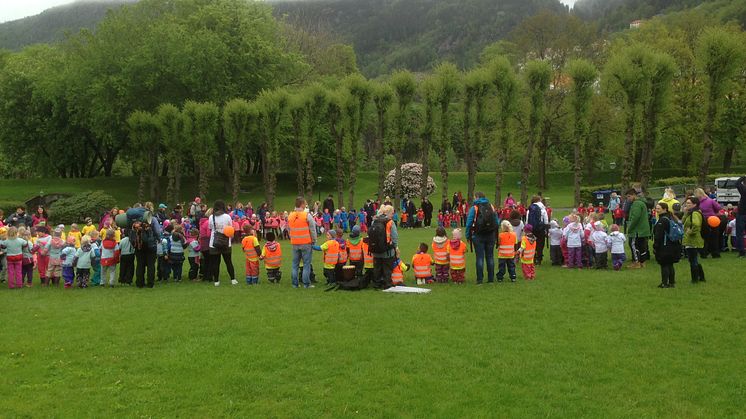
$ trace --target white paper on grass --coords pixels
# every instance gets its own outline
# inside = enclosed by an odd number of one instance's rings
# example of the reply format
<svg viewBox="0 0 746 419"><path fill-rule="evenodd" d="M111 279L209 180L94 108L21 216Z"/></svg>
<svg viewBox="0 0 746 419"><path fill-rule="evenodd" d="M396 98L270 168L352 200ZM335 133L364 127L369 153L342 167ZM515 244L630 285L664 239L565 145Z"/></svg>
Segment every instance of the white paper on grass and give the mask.
<svg viewBox="0 0 746 419"><path fill-rule="evenodd" d="M383 292L393 293L412 294L423 294L430 293L432 289L401 286L395 286L390 288L383 290Z"/></svg>

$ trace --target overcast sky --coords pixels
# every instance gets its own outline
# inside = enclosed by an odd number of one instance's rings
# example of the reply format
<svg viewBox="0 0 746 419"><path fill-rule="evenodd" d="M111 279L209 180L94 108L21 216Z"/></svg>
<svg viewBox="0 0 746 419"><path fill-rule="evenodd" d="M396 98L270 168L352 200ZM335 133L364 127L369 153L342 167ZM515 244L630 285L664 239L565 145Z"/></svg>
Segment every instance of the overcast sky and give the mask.
<svg viewBox="0 0 746 419"><path fill-rule="evenodd" d="M0 22L2 22L19 19L28 16L36 15L49 8L52 7L73 2L73 0L0 0ZM576 0L559 0L562 2L572 6Z"/></svg>

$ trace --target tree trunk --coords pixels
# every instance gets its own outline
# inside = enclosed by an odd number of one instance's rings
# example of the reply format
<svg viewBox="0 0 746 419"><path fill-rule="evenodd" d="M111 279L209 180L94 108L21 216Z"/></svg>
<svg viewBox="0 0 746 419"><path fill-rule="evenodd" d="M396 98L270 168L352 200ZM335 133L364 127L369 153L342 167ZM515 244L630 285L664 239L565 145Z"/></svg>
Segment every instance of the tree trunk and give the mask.
<svg viewBox="0 0 746 419"><path fill-rule="evenodd" d="M354 204L355 190L357 179L357 161L358 157L359 141L361 141L360 135L353 133L351 140L351 158L349 164L348 191L348 207L351 209L355 208Z"/></svg>
<svg viewBox="0 0 746 419"><path fill-rule="evenodd" d="M138 189L137 194L139 203L144 203L145 201L145 192L147 181L147 175L145 170L142 170L139 175Z"/></svg>
<svg viewBox="0 0 746 419"><path fill-rule="evenodd" d="M524 154L521 171L521 193L520 202L526 207L528 198L527 193L528 184L530 169L531 159L533 152L536 134L535 132L535 128L530 129L532 132L529 136Z"/></svg>
<svg viewBox="0 0 746 419"><path fill-rule="evenodd" d="M384 183L386 175L384 172L384 159L383 152L385 137L385 115L379 114L379 128L378 137L376 144L376 156L378 168L378 197L382 202L384 199L383 191L384 189Z"/></svg>
<svg viewBox="0 0 746 419"><path fill-rule="evenodd" d="M723 166L723 172L728 174L731 170L733 160L735 152L735 146L731 146L733 145L727 147L724 153Z"/></svg>
<svg viewBox="0 0 746 419"><path fill-rule="evenodd" d="M199 195L203 200L206 199L209 187L209 178L208 171L206 166L203 165L199 167Z"/></svg>
<svg viewBox="0 0 746 419"><path fill-rule="evenodd" d="M420 162L422 171L422 175L420 183L420 198L423 199L427 197L427 186L429 174L429 153L431 137L431 133L426 133L421 136L421 150Z"/></svg>
<svg viewBox="0 0 746 419"><path fill-rule="evenodd" d="M345 179L344 174L343 151L344 147L343 143L344 135L344 130L338 130L336 126L332 125L330 128L333 138L335 138L336 146L336 185L339 205L344 207L344 196L345 186L344 181Z"/></svg>
<svg viewBox="0 0 746 419"><path fill-rule="evenodd" d="M241 160L238 156L238 153L234 153L233 161L232 174L232 202L235 206L235 204L238 200L240 191L240 172Z"/></svg>
<svg viewBox="0 0 746 419"><path fill-rule="evenodd" d="M177 160L172 161L172 166L170 170L173 174L174 180L175 178L174 185L174 203L180 202L181 175L181 170L182 162Z"/></svg>
<svg viewBox="0 0 746 419"><path fill-rule="evenodd" d="M709 99L707 115L703 135L703 146L702 159L698 179L699 186L704 187L707 182L707 178L709 174L710 167L713 151L713 145L712 134L714 127L715 119L717 108L717 98L711 95Z"/></svg>
<svg viewBox="0 0 746 419"><path fill-rule="evenodd" d="M646 191L652 177L653 161L653 156L657 140L658 116L655 109L649 109L647 113L646 124L646 136L647 141L643 144L642 159L642 164L640 176L641 188Z"/></svg>
<svg viewBox="0 0 746 419"><path fill-rule="evenodd" d="M622 189L626 190L630 187L632 175L634 158L634 140L635 116L634 105L632 104L628 110L625 135L625 157L622 166Z"/></svg>
<svg viewBox="0 0 746 419"><path fill-rule="evenodd" d="M547 188L546 170L547 166L547 159L548 137L551 131L551 124L546 120L542 128L542 134L539 140L538 149L538 187L541 191Z"/></svg>
<svg viewBox="0 0 746 419"><path fill-rule="evenodd" d="M577 207L581 200L581 195L580 191L582 180L582 161L581 148L582 138L579 134L580 128L576 124L574 147L574 206ZM579 125L579 121L575 123Z"/></svg>
<svg viewBox="0 0 746 419"><path fill-rule="evenodd" d="M471 94L467 91L463 109L463 140L465 156L465 161L467 168L467 195L469 200L474 196L475 178L475 168L474 145L473 140L470 135L471 121Z"/></svg>
<svg viewBox="0 0 746 419"><path fill-rule="evenodd" d="M508 146L508 141L509 135L508 130L507 119L502 118L500 134L498 140L498 153L496 165L495 178L496 185L495 186L495 200L494 202L495 206L502 206L501 187L503 180L504 168L507 160Z"/></svg>
<svg viewBox="0 0 746 419"><path fill-rule="evenodd" d="M449 171L448 173L447 154L447 147L440 155L440 165L442 188L442 198L441 203L449 198L448 193L448 179Z"/></svg>
<svg viewBox="0 0 746 419"><path fill-rule="evenodd" d="M305 175L306 187L306 198L307 202L313 202L312 200L313 196L315 181L313 170L313 158L309 155L306 160L306 171Z"/></svg>

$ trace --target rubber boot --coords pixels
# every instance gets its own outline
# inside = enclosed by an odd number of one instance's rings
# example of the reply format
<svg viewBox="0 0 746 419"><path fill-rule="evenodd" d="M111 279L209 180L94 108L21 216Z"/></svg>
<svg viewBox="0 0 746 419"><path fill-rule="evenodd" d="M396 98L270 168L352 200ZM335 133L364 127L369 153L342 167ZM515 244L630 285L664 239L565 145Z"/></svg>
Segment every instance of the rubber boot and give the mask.
<svg viewBox="0 0 746 419"><path fill-rule="evenodd" d="M691 267L690 269L691 279L692 284L696 284L698 282L699 278L699 266L695 267Z"/></svg>
<svg viewBox="0 0 746 419"><path fill-rule="evenodd" d="M702 265L698 265L698 277L699 281L704 282L706 282L705 276Z"/></svg>

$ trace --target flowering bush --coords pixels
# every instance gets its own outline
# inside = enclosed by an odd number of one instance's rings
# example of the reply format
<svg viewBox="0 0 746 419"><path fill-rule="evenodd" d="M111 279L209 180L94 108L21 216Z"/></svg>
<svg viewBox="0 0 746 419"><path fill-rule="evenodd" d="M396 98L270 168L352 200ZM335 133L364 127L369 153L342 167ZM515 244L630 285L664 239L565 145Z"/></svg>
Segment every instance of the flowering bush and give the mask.
<svg viewBox="0 0 746 419"><path fill-rule="evenodd" d="M406 163L401 166L402 198L411 198L420 196L420 188L422 176L422 168L421 164L415 163ZM396 193L395 188L395 170L391 170L388 174L384 182L384 193L389 196L394 197ZM436 185L432 177L428 176L427 185L427 196L431 195L436 190Z"/></svg>

